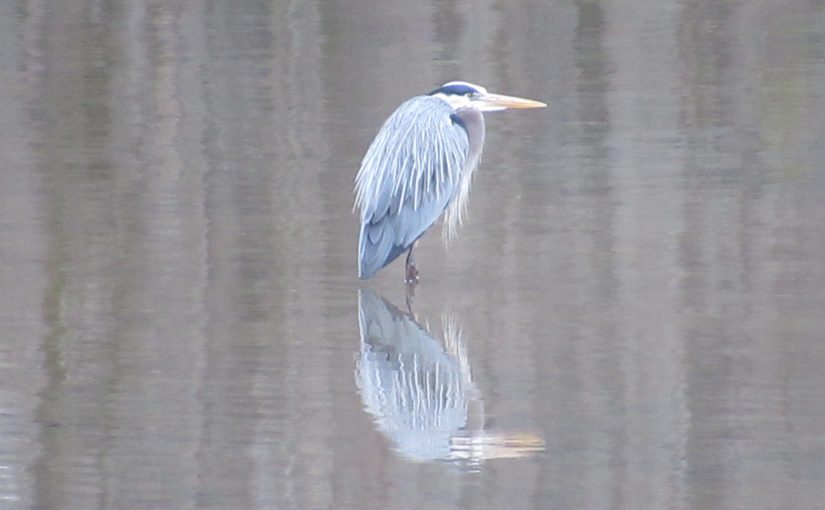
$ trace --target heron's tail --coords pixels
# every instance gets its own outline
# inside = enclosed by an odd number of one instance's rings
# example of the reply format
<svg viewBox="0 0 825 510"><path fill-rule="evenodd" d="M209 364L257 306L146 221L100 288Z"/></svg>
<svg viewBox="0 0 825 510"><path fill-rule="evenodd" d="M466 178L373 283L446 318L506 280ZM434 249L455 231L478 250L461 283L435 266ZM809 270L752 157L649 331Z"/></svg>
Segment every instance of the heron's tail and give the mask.
<svg viewBox="0 0 825 510"><path fill-rule="evenodd" d="M361 225L359 240L358 273L360 279L369 279L378 271L393 261L410 246L395 245L393 229L385 220L377 223L368 222Z"/></svg>

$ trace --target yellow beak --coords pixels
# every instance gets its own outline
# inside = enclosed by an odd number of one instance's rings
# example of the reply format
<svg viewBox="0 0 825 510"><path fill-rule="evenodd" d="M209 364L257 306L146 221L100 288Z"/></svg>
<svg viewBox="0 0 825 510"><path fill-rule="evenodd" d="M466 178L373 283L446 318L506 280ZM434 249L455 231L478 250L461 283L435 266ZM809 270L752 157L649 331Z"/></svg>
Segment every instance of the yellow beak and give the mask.
<svg viewBox="0 0 825 510"><path fill-rule="evenodd" d="M472 100L473 104L481 111L495 111L507 109L523 109L542 108L547 106L546 103L529 99L490 93L488 93L476 98Z"/></svg>

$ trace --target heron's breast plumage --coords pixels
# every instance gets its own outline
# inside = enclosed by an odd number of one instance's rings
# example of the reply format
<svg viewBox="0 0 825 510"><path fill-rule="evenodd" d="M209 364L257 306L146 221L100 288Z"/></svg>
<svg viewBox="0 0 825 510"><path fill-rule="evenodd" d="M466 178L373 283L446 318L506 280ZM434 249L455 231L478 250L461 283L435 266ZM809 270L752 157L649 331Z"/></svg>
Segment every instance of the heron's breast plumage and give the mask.
<svg viewBox="0 0 825 510"><path fill-rule="evenodd" d="M481 146L475 147L473 142L478 142L478 120L470 113L465 116L460 109L457 113L443 100L428 96L417 96L405 102L387 119L365 155L355 182L356 207L360 209L361 229L359 248L359 269L362 277L368 277L403 252L429 228L457 197L466 199L465 186L469 186L469 163L476 164ZM448 210L448 223L460 221L461 207L452 212L452 205ZM480 125L480 141L483 141L483 118ZM458 115L461 122L455 122L454 115Z"/></svg>

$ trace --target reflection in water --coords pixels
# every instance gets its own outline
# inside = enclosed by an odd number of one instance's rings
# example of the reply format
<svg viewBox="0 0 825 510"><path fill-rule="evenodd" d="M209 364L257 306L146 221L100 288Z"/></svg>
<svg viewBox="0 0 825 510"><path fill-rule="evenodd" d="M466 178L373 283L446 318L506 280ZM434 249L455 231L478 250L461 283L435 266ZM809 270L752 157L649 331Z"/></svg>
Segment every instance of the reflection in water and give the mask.
<svg viewBox="0 0 825 510"><path fill-rule="evenodd" d="M527 432L506 432L485 430L483 400L472 379L469 361L460 330L452 318L445 314L443 346L411 313L403 312L368 289L359 291L358 314L361 339L360 356L355 375L365 409L373 417L378 430L393 442L398 452L410 459L418 461L449 460L475 465L486 459L522 457L545 449L541 436Z"/></svg>
<svg viewBox="0 0 825 510"><path fill-rule="evenodd" d="M648 2L307 2L272 0L233 2L134 2L25 0L0 2L0 347L0 509L350 509L424 508L488 510L504 508L811 509L825 502L825 227L825 57L825 2L812 0L725 2L710 0ZM428 331L369 293L362 304L364 343L355 391L351 340L359 334L352 319L355 253L351 184L362 154L391 107L415 91L458 76L550 100L543 114L495 117L462 238L446 251L438 239L423 239L417 257L429 267L415 309ZM412 450L421 459L492 458L494 427L537 430L552 454L485 463L478 476L462 477L452 462L408 462ZM455 309L465 343L440 322L446 302ZM444 400L422 398L420 388L441 389ZM391 273L370 284L397 286Z"/></svg>

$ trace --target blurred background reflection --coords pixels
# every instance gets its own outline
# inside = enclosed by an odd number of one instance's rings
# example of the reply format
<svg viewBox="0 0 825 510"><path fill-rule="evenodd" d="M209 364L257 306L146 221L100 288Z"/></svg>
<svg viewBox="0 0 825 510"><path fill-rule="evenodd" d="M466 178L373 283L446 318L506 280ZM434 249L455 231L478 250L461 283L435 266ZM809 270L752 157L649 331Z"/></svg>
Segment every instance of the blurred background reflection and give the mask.
<svg viewBox="0 0 825 510"><path fill-rule="evenodd" d="M302 0L194 1L15 0L0 5L0 509L236 508L437 509L560 508L818 508L825 499L825 227L825 143L825 3L814 0L723 2L704 0L357 2ZM545 441L543 454L484 462L480 469L462 470L443 462L411 462L390 431L389 408L363 412L371 393L352 370L373 362L361 360L355 260L358 220L351 214L353 181L360 159L384 119L401 101L455 78L549 103L540 114L488 116L486 147L459 239L445 248L436 234L423 237L415 256L425 271L414 302L416 317L438 320L447 308L459 329L473 373L457 394L468 403L465 430L473 428L472 403L483 403L483 431L530 431ZM403 303L402 270L392 265L368 286L392 303ZM444 347L413 354L451 372L462 358L443 333ZM401 315L397 327L416 328Z"/></svg>

